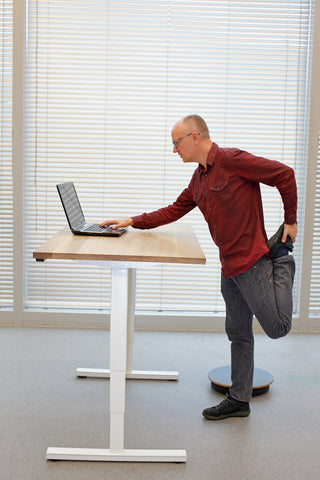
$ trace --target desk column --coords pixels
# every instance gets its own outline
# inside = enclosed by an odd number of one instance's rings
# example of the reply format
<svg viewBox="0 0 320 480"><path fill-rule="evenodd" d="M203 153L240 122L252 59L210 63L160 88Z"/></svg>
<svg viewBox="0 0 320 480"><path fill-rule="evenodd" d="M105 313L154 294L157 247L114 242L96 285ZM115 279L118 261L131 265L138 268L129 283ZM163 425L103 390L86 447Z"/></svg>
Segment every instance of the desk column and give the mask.
<svg viewBox="0 0 320 480"><path fill-rule="evenodd" d="M133 368L133 346L134 334L135 312L135 307L136 285L136 268L129 268L128 273L128 300L127 323L127 350L126 369L127 377L128 379L128 374L132 374Z"/></svg>
<svg viewBox="0 0 320 480"><path fill-rule="evenodd" d="M127 359L127 335L128 303L129 286L128 288L129 270L126 268L112 268L111 308L110 323L110 422L110 451L121 451L124 447L124 424L125 402L125 390Z"/></svg>

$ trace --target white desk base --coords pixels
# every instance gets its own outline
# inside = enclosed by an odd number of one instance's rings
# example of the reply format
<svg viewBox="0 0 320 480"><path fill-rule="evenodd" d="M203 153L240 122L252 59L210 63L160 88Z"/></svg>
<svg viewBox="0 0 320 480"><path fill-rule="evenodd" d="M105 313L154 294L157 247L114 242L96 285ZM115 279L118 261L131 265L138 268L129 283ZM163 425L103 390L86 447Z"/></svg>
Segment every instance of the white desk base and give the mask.
<svg viewBox="0 0 320 480"><path fill-rule="evenodd" d="M147 371L133 370L130 372L126 372L126 378L129 379L159 380L178 380L179 376L179 372L175 371ZM82 378L92 377L93 378L110 378L110 369L96 369L82 368L78 368L76 371L77 377Z"/></svg>
<svg viewBox="0 0 320 480"><path fill-rule="evenodd" d="M47 453L47 460L68 460L91 461L125 462L165 462L186 463L186 450L155 450L123 449L118 452L107 449L67 448L48 448Z"/></svg>
<svg viewBox="0 0 320 480"><path fill-rule="evenodd" d="M161 372L139 371L132 370L132 354L134 327L135 287L136 269L126 265L120 265L112 267L112 282L110 328L110 369L91 369L79 368L76 372L78 377L110 378L110 403L109 407L110 419L110 434L109 439L110 449L72 448L64 448L48 447L46 455L47 460L64 460L130 462L170 462L181 463L186 462L186 450L148 450L124 449L125 384L127 378L136 379L169 380L178 380L178 372Z"/></svg>

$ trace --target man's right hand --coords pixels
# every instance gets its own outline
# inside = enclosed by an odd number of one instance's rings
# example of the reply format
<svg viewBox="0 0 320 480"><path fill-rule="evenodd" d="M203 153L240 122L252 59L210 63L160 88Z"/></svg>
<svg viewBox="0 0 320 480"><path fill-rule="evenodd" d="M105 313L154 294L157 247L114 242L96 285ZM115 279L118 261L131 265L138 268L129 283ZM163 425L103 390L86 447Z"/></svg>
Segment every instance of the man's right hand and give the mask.
<svg viewBox="0 0 320 480"><path fill-rule="evenodd" d="M112 227L113 229L124 228L128 226L132 226L133 225L133 221L132 218L124 218L126 219L111 220L107 220L100 224L100 227L103 227L107 225L112 225Z"/></svg>

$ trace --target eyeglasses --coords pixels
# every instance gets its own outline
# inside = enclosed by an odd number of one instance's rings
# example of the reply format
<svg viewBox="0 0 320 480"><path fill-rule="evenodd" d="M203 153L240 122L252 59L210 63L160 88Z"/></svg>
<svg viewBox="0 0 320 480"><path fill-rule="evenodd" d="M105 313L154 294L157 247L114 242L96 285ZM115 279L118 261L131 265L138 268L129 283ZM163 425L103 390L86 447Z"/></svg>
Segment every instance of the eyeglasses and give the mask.
<svg viewBox="0 0 320 480"><path fill-rule="evenodd" d="M188 133L188 134L177 139L172 141L174 147L177 148L177 145L185 138L191 135L192 135L193 132L192 132ZM198 134L199 135L200 135L199 131Z"/></svg>

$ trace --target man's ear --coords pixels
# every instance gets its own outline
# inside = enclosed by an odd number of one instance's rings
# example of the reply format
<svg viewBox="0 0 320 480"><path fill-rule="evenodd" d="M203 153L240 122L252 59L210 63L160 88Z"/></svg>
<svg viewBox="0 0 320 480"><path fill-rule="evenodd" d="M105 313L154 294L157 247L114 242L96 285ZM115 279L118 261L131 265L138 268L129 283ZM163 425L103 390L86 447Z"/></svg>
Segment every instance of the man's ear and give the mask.
<svg viewBox="0 0 320 480"><path fill-rule="evenodd" d="M192 132L192 136L195 144L198 144L200 140L200 134L197 132Z"/></svg>

